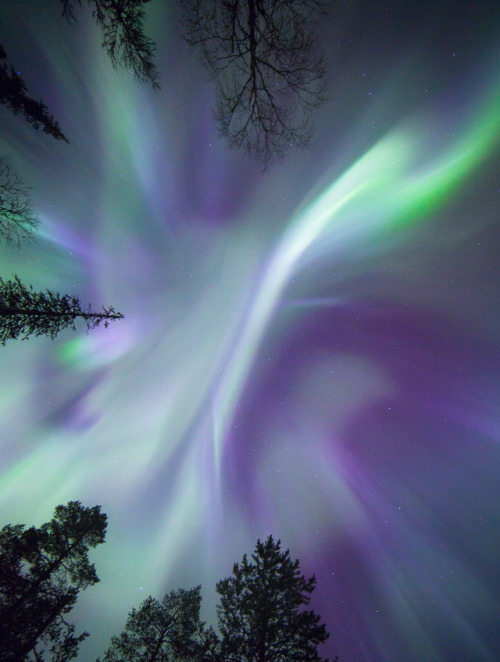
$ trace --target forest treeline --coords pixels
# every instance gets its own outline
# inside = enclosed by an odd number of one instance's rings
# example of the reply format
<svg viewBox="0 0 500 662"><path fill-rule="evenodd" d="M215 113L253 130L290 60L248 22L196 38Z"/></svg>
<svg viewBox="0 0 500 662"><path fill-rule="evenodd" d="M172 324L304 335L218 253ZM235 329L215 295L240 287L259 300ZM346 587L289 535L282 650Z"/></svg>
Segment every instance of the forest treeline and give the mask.
<svg viewBox="0 0 500 662"><path fill-rule="evenodd" d="M328 640L329 634L319 615L307 608L316 585L315 576L307 578L301 573L299 561L291 558L289 550L282 550L280 541L270 536L264 541L258 540L253 553L233 565L232 575L218 582L215 589L219 597L217 630L200 620L201 587L172 590L160 600L150 596L130 612L122 632L112 637L108 647L98 662L265 662L327 662L318 653L318 646ZM68 620L68 614L75 605L80 591L99 582L96 568L89 558L89 550L105 542L107 519L100 506L84 507L78 500L56 507L53 519L37 528L19 524L3 526L0 534L0 662L65 662L76 657L81 643L89 636L89 632L75 633L76 626Z"/></svg>

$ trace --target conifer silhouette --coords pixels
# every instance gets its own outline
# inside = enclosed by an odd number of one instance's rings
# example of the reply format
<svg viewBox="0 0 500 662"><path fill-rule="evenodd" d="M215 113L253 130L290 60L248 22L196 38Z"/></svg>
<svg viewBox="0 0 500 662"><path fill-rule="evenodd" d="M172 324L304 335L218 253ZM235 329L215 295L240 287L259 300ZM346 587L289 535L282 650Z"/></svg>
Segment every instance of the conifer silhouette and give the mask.
<svg viewBox="0 0 500 662"><path fill-rule="evenodd" d="M77 296L62 295L58 292L47 290L40 292L35 292L31 286L26 287L16 275L14 280L4 281L0 276L0 343L4 345L8 339L26 339L31 335L39 336L46 335L53 339L57 336L60 331L66 328L76 329L75 322L78 317L85 320L88 330L96 327L102 323L106 328L111 321L124 318L122 314L115 311L113 307L103 307L102 313L93 311L90 306L86 308L82 307Z"/></svg>
<svg viewBox="0 0 500 662"><path fill-rule="evenodd" d="M144 11L142 7L151 0L87 0L87 4L92 9L92 13L103 34L102 46L106 51L114 67L121 65L132 72L137 81L141 83L150 82L154 89L159 89L159 74L154 63L155 42L144 34L143 28ZM71 23L76 22L75 5L82 6L82 0L61 0L63 16Z"/></svg>
<svg viewBox="0 0 500 662"><path fill-rule="evenodd" d="M28 95L26 84L20 75L15 69L13 65L8 62L6 52L1 44L0 46L0 104L4 105L15 114L19 114L23 115L26 121L36 129L42 128L44 132L59 140L63 140L69 142L65 135L61 131L59 124L49 112L47 106L41 101L37 101Z"/></svg>

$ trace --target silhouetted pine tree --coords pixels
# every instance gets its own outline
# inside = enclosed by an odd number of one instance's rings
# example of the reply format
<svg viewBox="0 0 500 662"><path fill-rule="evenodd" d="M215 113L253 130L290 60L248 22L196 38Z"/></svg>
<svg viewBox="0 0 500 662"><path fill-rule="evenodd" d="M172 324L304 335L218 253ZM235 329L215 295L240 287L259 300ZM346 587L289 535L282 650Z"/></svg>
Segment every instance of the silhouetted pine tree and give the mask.
<svg viewBox="0 0 500 662"><path fill-rule="evenodd" d="M125 629L119 636L113 636L104 657L103 662L204 662L310 662L329 662L318 656L317 647L329 638L324 624L320 624L320 616L302 608L308 604L316 582L314 576L307 579L300 573L299 560L291 561L288 549L282 553L279 539L276 543L271 535L263 544L259 539L251 561L244 555L242 563L233 565L233 576L220 581L216 588L222 599L217 608L220 636L199 619L201 598L199 586L189 590L179 589L166 594L161 603L150 596L140 606L129 613Z"/></svg>
<svg viewBox="0 0 500 662"><path fill-rule="evenodd" d="M292 561L288 550L282 553L279 539L276 543L271 536L264 542L258 541L250 561L245 553L241 564L236 563L233 567L233 576L218 582L216 589L222 599L217 609L221 643L220 658L226 662L313 662L323 662L317 652L317 646L327 640L329 635L324 624L320 624L320 616L301 607L309 604L316 582L314 575L307 579L301 574L298 560Z"/></svg>
<svg viewBox="0 0 500 662"><path fill-rule="evenodd" d="M27 94L27 86L19 74L12 65L7 60L7 55L2 45L0 45L0 104L4 105L15 114L19 114L23 115L26 121L36 129L42 128L43 131L57 139L69 142L61 130L59 124L49 112L47 106L41 101L36 101Z"/></svg>
<svg viewBox="0 0 500 662"><path fill-rule="evenodd" d="M160 662L165 660L180 661L201 661L202 647L199 635L203 628L199 618L201 598L200 593L201 586L189 590L179 589L166 594L161 603L150 595L138 609L132 609L128 617L125 629L120 636L113 636L109 647L104 655L103 662L120 662L124 660L128 662Z"/></svg>
<svg viewBox="0 0 500 662"><path fill-rule="evenodd" d="M153 59L156 47L155 42L146 36L143 31L144 6L151 0L86 0L98 25L102 30L104 39L102 44L112 62L114 67L121 65L132 71L136 79L140 82L150 82L155 89L159 89L159 74L155 66ZM76 18L74 13L75 5L82 6L82 0L61 0L63 8L62 14L70 22L74 22Z"/></svg>
<svg viewBox="0 0 500 662"><path fill-rule="evenodd" d="M16 275L14 281L5 281L0 277L0 343L4 345L8 339L26 339L32 334L36 336L47 335L53 340L61 330L69 327L75 330L75 319L81 318L85 320L88 329L96 328L102 321L106 328L110 321L123 318L123 314L115 312L112 306L107 308L103 307L103 312L95 312L90 307L82 308L79 300L76 296L64 295L47 289L43 292L35 292L31 286L26 287Z"/></svg>
<svg viewBox="0 0 500 662"><path fill-rule="evenodd" d="M100 505L88 509L77 501L56 507L53 519L39 528L33 527L26 529L24 525L8 525L0 529L0 662L24 662L30 660L45 660L44 653L49 653L49 659L59 662L65 662L75 657L80 643L89 634L85 632L75 637L75 626L67 622L65 617L75 604L80 590L99 582L94 565L89 562L88 550L104 542L107 523L107 516L100 512Z"/></svg>
<svg viewBox="0 0 500 662"><path fill-rule="evenodd" d="M0 238L7 244L15 244L19 246L24 242L32 238L32 234L40 222L33 209L29 193L29 187L23 183L9 165L4 158L0 158Z"/></svg>

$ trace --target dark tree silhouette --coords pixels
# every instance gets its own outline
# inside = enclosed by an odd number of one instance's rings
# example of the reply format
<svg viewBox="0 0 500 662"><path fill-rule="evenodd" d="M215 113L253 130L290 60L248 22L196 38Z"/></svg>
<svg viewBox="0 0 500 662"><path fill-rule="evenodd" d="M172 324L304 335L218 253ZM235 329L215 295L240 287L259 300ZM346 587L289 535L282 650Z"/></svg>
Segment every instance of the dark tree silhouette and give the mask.
<svg viewBox="0 0 500 662"><path fill-rule="evenodd" d="M88 550L104 542L108 517L100 512L100 505L88 509L77 501L56 507L53 519L39 528L33 527L26 529L24 525L6 525L0 532L0 662L23 662L29 660L44 661L44 653L49 653L54 662L65 662L75 657L80 643L89 633L74 635L75 626L66 621L65 616L75 604L79 591L99 582L94 565L89 562Z"/></svg>
<svg viewBox="0 0 500 662"><path fill-rule="evenodd" d="M25 340L32 334L36 336L47 335L53 340L62 329L69 327L75 330L75 320L82 317L85 321L88 329L96 328L102 321L105 327L109 326L110 321L123 318L122 314L114 311L113 307L103 308L103 312L95 312L90 307L82 308L79 300L76 296L64 295L47 289L45 292L35 292L31 286L26 287L16 275L14 281L4 281L0 276L0 343L5 345L7 340L20 338Z"/></svg>
<svg viewBox="0 0 500 662"><path fill-rule="evenodd" d="M115 67L121 64L133 72L136 79L141 82L150 82L155 89L159 89L159 75L153 60L156 44L143 33L144 6L151 0L87 0L87 4L92 8L92 13L103 33L103 46ZM15 114L21 114L36 129L42 128L44 132L51 135L55 138L69 142L61 130L59 124L42 101L37 101L28 95L26 83L8 60L5 50L0 44L0 104L4 105ZM70 22L76 21L74 11L76 5L81 6L83 0L61 0L63 16Z"/></svg>
<svg viewBox="0 0 500 662"><path fill-rule="evenodd" d="M151 0L86 0L96 21L103 33L103 46L111 60L114 67L121 65L132 71L136 79L141 83L148 82L152 84L153 88L159 89L159 74L155 66L153 58L156 47L155 42L146 36L143 31L144 6ZM61 0L62 6L62 14L70 23L76 20L74 12L75 5L82 6L82 0Z"/></svg>
<svg viewBox="0 0 500 662"><path fill-rule="evenodd" d="M309 118L309 108L320 105L326 98L326 60L315 36L315 18L325 4L320 0L227 0L223 2L208 0L181 0L184 10L183 25L184 37L189 45L198 49L210 76L217 80L215 117L221 134L231 147L242 148L263 161L265 167L277 157L281 160L291 145L302 147L309 145L312 134Z"/></svg>
<svg viewBox="0 0 500 662"><path fill-rule="evenodd" d="M19 114L23 115L27 122L37 129L42 128L43 131L57 139L69 142L61 130L59 124L49 112L47 106L41 101L37 101L28 95L27 90L27 86L12 64L7 61L7 55L2 45L0 45L0 103L5 106L15 114Z"/></svg>
<svg viewBox="0 0 500 662"><path fill-rule="evenodd" d="M24 242L32 239L32 234L39 224L38 218L33 209L29 193L30 188L23 183L9 165L4 158L0 158L0 238L7 244L15 244L19 246Z"/></svg>
<svg viewBox="0 0 500 662"><path fill-rule="evenodd" d="M324 624L320 624L320 616L309 610L300 609L310 602L310 595L314 590L316 582L314 575L308 579L301 575L298 560L292 561L288 550L282 553L279 539L276 543L271 536L264 542L258 541L250 562L245 554L241 564L236 563L233 567L233 576L220 581L216 586L221 598L217 611L221 639L221 658L226 662L303 662L321 662L316 648L329 637Z"/></svg>
<svg viewBox="0 0 500 662"><path fill-rule="evenodd" d="M189 590L179 589L165 595L161 603L150 596L143 602L138 610L134 609L129 614L124 632L118 637L112 637L110 645L103 658L104 662L141 662L145 660L152 662L200 660L203 648L200 637L203 627L199 619L199 615L201 599L199 586Z"/></svg>

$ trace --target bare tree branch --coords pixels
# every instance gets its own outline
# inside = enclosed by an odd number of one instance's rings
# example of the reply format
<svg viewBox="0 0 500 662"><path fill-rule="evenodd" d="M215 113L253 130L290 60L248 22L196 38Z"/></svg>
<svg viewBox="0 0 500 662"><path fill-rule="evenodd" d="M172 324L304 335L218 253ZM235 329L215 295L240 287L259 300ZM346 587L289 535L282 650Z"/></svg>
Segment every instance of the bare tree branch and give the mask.
<svg viewBox="0 0 500 662"><path fill-rule="evenodd" d="M263 161L265 168L276 158L282 159L291 146L306 147L313 135L309 119L309 110L320 105L326 100L326 59L315 35L316 16L324 10L324 3L318 0L225 0L218 2L207 0L180 0L184 10L183 35L188 44L198 50L210 77L217 80L215 116L220 133L231 147L241 148Z"/></svg>
<svg viewBox="0 0 500 662"><path fill-rule="evenodd" d="M0 158L0 237L7 244L14 244L18 246L33 238L33 233L40 224L36 213L33 209L29 193L30 188L22 182L4 158Z"/></svg>

